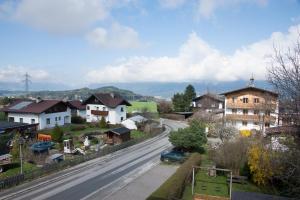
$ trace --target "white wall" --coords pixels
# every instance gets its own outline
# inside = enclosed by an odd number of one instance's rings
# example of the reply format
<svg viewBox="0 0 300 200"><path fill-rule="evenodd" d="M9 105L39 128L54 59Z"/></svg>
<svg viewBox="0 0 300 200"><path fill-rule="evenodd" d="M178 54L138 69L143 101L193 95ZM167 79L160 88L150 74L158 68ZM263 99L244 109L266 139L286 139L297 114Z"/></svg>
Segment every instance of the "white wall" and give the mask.
<svg viewBox="0 0 300 200"><path fill-rule="evenodd" d="M86 117L86 110L77 110L77 116L79 116L85 119Z"/></svg>
<svg viewBox="0 0 300 200"><path fill-rule="evenodd" d="M69 107L66 112L51 113L47 114L43 113L39 114L32 114L12 113L8 113L8 117L14 117L14 121L16 122L20 122L20 118L23 118L23 123L27 123L31 124L31 119L35 119L35 123L39 123L39 125L38 129L52 128L53 127L57 124L59 126L63 126L65 123L71 123L71 110ZM50 124L47 124L47 118L50 118ZM65 117L67 117L66 120L66 122L65 121ZM57 121L55 119L56 117ZM60 120L59 118L60 116Z"/></svg>
<svg viewBox="0 0 300 200"><path fill-rule="evenodd" d="M89 111L87 108L86 113L86 121L89 122L95 122L100 121L102 117L100 116L95 115L91 114L91 110L97 110L104 111L108 111L108 116L105 117L105 120L110 122L112 124L119 124L123 121L121 120L122 116L124 121L125 120L127 111L126 109L126 105L120 105L115 108L110 108L103 105L87 104L87 107L89 107ZM123 108L123 112L121 112L121 108Z"/></svg>

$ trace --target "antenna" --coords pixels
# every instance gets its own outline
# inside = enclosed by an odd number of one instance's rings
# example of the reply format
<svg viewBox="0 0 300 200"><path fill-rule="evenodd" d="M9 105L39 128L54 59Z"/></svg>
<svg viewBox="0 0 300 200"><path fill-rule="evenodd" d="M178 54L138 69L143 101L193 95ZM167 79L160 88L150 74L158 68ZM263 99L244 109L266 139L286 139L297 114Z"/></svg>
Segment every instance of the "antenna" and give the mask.
<svg viewBox="0 0 300 200"><path fill-rule="evenodd" d="M255 86L254 83L254 78L253 73L252 73L248 86L250 87L254 87Z"/></svg>
<svg viewBox="0 0 300 200"><path fill-rule="evenodd" d="M23 81L25 84L25 90L27 96L29 92L29 83L31 82L30 77L31 77L26 71L26 74L24 76L25 79Z"/></svg>

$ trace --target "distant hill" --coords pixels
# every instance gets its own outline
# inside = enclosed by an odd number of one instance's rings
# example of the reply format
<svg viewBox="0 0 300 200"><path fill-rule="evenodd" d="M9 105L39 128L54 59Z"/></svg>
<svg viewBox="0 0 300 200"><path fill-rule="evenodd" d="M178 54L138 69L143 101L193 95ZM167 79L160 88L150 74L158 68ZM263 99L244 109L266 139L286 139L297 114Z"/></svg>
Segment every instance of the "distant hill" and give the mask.
<svg viewBox="0 0 300 200"><path fill-rule="evenodd" d="M128 100L140 100L151 99L150 97L146 97L135 93L129 90L121 89L118 88L113 86L107 86L103 87L94 89L84 88L71 90L55 91L47 91L49 90L41 91L34 91L29 93L29 96L37 98L37 97L41 97L43 99L62 99L67 100L80 99L84 100L85 99L93 93L112 93L117 94ZM0 90L0 96L12 96L23 96L25 95L24 91L10 91Z"/></svg>

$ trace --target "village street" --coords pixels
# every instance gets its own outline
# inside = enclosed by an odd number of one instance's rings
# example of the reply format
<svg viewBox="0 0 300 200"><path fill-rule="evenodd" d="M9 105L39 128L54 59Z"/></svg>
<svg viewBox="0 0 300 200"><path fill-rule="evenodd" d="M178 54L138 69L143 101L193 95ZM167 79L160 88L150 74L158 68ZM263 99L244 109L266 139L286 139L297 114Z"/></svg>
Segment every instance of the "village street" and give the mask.
<svg viewBox="0 0 300 200"><path fill-rule="evenodd" d="M180 122L169 120L164 120L163 123L167 125L164 133L156 137L109 155L86 162L71 168L49 176L22 185L4 192L0 193L0 199L75 199L109 199L110 195L117 191L159 163L159 156L162 151L171 147L167 136L171 130L175 130L186 126L186 124Z"/></svg>

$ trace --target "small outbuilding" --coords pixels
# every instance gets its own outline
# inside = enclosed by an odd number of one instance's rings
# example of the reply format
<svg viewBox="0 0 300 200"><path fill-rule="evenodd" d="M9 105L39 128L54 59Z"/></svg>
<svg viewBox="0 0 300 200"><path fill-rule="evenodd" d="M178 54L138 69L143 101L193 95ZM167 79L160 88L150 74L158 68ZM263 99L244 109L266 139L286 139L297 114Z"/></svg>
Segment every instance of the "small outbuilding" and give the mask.
<svg viewBox="0 0 300 200"><path fill-rule="evenodd" d="M114 145L115 144L120 144L124 142L128 141L132 138L130 136L131 130L125 127L121 127L119 128L112 129L110 130L105 132L106 138L106 144Z"/></svg>

